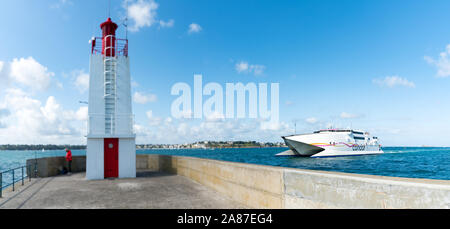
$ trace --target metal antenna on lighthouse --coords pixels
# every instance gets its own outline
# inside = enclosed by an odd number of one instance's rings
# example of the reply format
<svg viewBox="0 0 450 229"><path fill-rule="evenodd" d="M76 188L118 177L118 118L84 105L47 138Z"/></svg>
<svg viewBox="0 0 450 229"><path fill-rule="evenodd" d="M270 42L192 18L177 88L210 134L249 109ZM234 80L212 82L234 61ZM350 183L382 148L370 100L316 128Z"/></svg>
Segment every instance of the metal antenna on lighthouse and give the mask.
<svg viewBox="0 0 450 229"><path fill-rule="evenodd" d="M123 24L125 28L126 32L126 38L128 41L128 0L124 1L126 2L126 15L125 22Z"/></svg>
<svg viewBox="0 0 450 229"><path fill-rule="evenodd" d="M111 0L108 0L108 18L110 18L111 4Z"/></svg>

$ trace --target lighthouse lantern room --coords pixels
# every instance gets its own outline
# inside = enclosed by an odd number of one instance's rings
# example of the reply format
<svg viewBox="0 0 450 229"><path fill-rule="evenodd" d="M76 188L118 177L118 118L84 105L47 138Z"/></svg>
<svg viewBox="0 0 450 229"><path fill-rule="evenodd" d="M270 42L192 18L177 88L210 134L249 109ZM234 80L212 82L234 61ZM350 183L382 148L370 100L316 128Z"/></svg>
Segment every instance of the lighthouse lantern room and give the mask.
<svg viewBox="0 0 450 229"><path fill-rule="evenodd" d="M134 117L132 113L131 98L131 87L129 67L128 46L128 39L116 39L116 32L118 25L109 19L100 25L102 32L102 37L96 37L91 40L91 45L89 91L87 149L86 178L90 180L96 179L115 178L129 178L136 177L136 160L135 137L133 129Z"/></svg>

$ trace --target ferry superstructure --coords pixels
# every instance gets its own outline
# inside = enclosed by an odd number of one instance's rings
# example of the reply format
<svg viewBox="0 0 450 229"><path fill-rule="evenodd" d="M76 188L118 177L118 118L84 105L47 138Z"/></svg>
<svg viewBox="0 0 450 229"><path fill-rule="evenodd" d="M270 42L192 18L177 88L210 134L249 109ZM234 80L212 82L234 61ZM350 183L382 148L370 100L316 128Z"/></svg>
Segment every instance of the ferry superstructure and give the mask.
<svg viewBox="0 0 450 229"><path fill-rule="evenodd" d="M282 156L286 155L293 156L316 157L327 157L350 156L378 154L383 153L381 146L378 142L378 138L370 135L369 133L360 130L342 129L328 129L316 131L310 134L302 134L286 136L282 137L290 150L277 154L277 156Z"/></svg>

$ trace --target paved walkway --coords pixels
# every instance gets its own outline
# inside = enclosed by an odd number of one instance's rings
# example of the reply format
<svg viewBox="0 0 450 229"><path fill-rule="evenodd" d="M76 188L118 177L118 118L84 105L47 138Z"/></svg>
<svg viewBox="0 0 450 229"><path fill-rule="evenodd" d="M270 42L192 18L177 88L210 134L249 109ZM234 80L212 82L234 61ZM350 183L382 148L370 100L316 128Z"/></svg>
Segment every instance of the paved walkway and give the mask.
<svg viewBox="0 0 450 229"><path fill-rule="evenodd" d="M5 192L0 200L0 208L27 209L59 209L63 208L78 209L109 208L138 208L161 209L182 209L245 208L239 204L218 193L187 178L175 175L153 172L148 172L142 171L138 173L138 177L133 179L111 179L96 181L91 181L85 180L85 173L80 173L69 175L35 179L23 186L18 186L18 190L14 192Z"/></svg>

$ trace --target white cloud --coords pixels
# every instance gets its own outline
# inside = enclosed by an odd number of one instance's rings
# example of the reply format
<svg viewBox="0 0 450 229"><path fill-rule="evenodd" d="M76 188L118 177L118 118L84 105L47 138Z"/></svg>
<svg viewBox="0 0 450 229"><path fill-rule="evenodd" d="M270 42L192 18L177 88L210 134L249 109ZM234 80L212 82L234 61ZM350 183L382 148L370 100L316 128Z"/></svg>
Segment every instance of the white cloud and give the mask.
<svg viewBox="0 0 450 229"><path fill-rule="evenodd" d="M174 26L174 21L175 20L171 19L170 20L166 22L162 20L159 21L159 24L161 28L170 28Z"/></svg>
<svg viewBox="0 0 450 229"><path fill-rule="evenodd" d="M310 117L310 118L305 119L306 122L312 124L314 124L318 122L318 119L314 117Z"/></svg>
<svg viewBox="0 0 450 229"><path fill-rule="evenodd" d="M149 125L152 126L157 126L161 124L162 120L162 118L153 116L153 114L152 110L150 110L146 112L147 119L149 120Z"/></svg>
<svg viewBox="0 0 450 229"><path fill-rule="evenodd" d="M57 87L60 89L63 89L64 87L62 83L60 81L56 80L55 82Z"/></svg>
<svg viewBox="0 0 450 229"><path fill-rule="evenodd" d="M58 117L58 116L62 114L58 114L58 111L62 110L61 109L60 105L57 103L55 97L51 96L49 97L48 97L47 101L44 107L41 107L40 109L45 118L50 121L55 121Z"/></svg>
<svg viewBox="0 0 450 229"><path fill-rule="evenodd" d="M440 53L439 57L440 58L436 60L431 57L427 56L424 57L425 61L434 66L437 68L437 76L440 77L446 77L450 76L450 61L449 57L450 51L450 44L446 46L446 50L445 51Z"/></svg>
<svg viewBox="0 0 450 229"><path fill-rule="evenodd" d="M134 87L139 87L139 83L135 82L137 81L131 80L131 87L136 88Z"/></svg>
<svg viewBox="0 0 450 229"><path fill-rule="evenodd" d="M83 70L77 70L71 73L74 75L74 84L78 89L81 93L82 93L86 92L89 88L89 74L84 72Z"/></svg>
<svg viewBox="0 0 450 229"><path fill-rule="evenodd" d="M173 27L175 22L174 19L166 20L168 21L158 19L158 15L157 11L160 5L153 0L123 0L123 6L126 10L126 4L128 1L128 17L132 23L129 27L128 27L130 31L134 32L138 32L141 28L150 27L156 24L160 28L169 28Z"/></svg>
<svg viewBox="0 0 450 229"><path fill-rule="evenodd" d="M363 117L363 115L355 114L344 112L343 111L340 115L340 118L345 119L352 119L359 118Z"/></svg>
<svg viewBox="0 0 450 229"><path fill-rule="evenodd" d="M264 70L265 70L266 67L263 65L251 65L250 67L250 71L254 73L254 75L262 75Z"/></svg>
<svg viewBox="0 0 450 229"><path fill-rule="evenodd" d="M294 104L295 103L289 100L284 103L288 106L290 106Z"/></svg>
<svg viewBox="0 0 450 229"><path fill-rule="evenodd" d="M73 2L69 0L61 0L57 1L57 2L50 5L50 8L53 9L59 9L65 6L72 5L73 5Z"/></svg>
<svg viewBox="0 0 450 229"><path fill-rule="evenodd" d="M4 128L7 127L7 122L6 122L3 120L11 114L9 110L5 108L0 108L0 128Z"/></svg>
<svg viewBox="0 0 450 229"><path fill-rule="evenodd" d="M5 108L0 108L0 118L8 116L11 114L9 110Z"/></svg>
<svg viewBox="0 0 450 229"><path fill-rule="evenodd" d="M2 116L1 124L3 124L3 128L0 128L0 144L10 143L8 144L21 143L27 144L50 143L61 143L83 142L83 127L85 130L86 123L81 121L87 119L87 107L81 108L77 111L69 110L64 109L57 101L54 96L49 96L44 103L32 97L27 93L20 89L14 88L10 88L5 91L4 99L0 103L0 109L8 109L8 115Z"/></svg>
<svg viewBox="0 0 450 229"><path fill-rule="evenodd" d="M8 73L6 69L5 69L7 64L4 63L6 62L0 61L0 84L8 83L9 79L8 78Z"/></svg>
<svg viewBox="0 0 450 229"><path fill-rule="evenodd" d="M134 23L130 28L129 26L130 31L136 32L140 29L144 27L149 27L158 21L156 20L157 14L156 10L157 10L159 6L155 1L151 0L147 1L143 0L137 0L139 1L132 2L128 7L128 16Z"/></svg>
<svg viewBox="0 0 450 229"><path fill-rule="evenodd" d="M235 66L235 68L238 73L247 72L249 68L249 66L248 62L242 61L238 63Z"/></svg>
<svg viewBox="0 0 450 229"><path fill-rule="evenodd" d="M80 121L87 121L88 119L88 108L87 106L83 106L81 107L77 110L75 114L75 118Z"/></svg>
<svg viewBox="0 0 450 229"><path fill-rule="evenodd" d="M139 104L145 104L151 102L155 102L157 100L157 96L154 94L144 94L139 92L135 92L133 96L133 101Z"/></svg>
<svg viewBox="0 0 450 229"><path fill-rule="evenodd" d="M239 73L252 73L257 76L260 75L262 75L266 67L263 65L259 65L249 64L249 63L245 61L241 61L235 65L235 70Z"/></svg>
<svg viewBox="0 0 450 229"><path fill-rule="evenodd" d="M205 117L208 122L214 122L223 121L225 120L225 116L222 113L218 112L212 112L212 113L208 115Z"/></svg>
<svg viewBox="0 0 450 229"><path fill-rule="evenodd" d="M146 133L146 128L143 126L138 124L134 124L133 127L134 130L137 136L145 135Z"/></svg>
<svg viewBox="0 0 450 229"><path fill-rule="evenodd" d="M193 23L192 22L189 26L188 34L189 32L189 34L196 33L200 32L202 29L202 28L199 24Z"/></svg>
<svg viewBox="0 0 450 229"><path fill-rule="evenodd" d="M373 79L373 83L378 85L392 88L393 87L398 86L402 86L406 87L415 88L415 83L410 81L405 78L404 78L397 76L387 76L387 77L379 79Z"/></svg>
<svg viewBox="0 0 450 229"><path fill-rule="evenodd" d="M283 132L289 129L288 125L286 123L282 122L260 122L260 131L283 131Z"/></svg>
<svg viewBox="0 0 450 229"><path fill-rule="evenodd" d="M44 66L39 63L32 57L22 58L18 59L16 58L10 63L9 70L9 79L14 82L30 87L30 88L42 91L48 89L50 85L52 77L55 75L53 72L48 71L47 67Z"/></svg>

